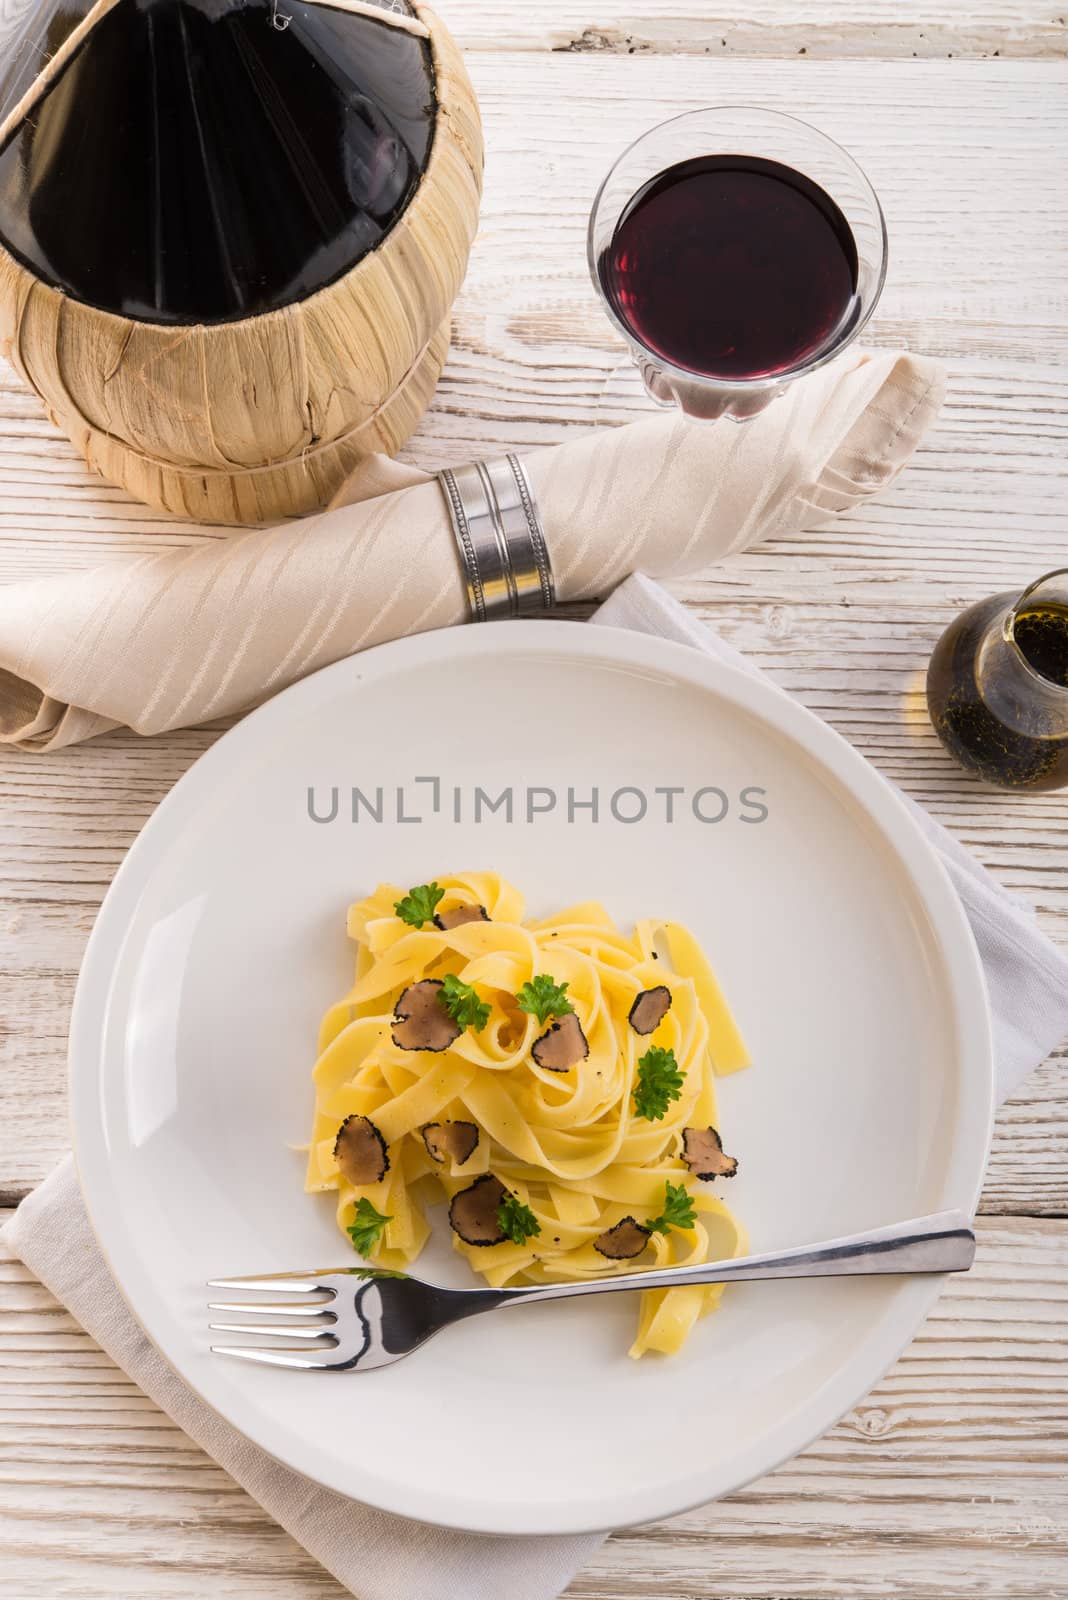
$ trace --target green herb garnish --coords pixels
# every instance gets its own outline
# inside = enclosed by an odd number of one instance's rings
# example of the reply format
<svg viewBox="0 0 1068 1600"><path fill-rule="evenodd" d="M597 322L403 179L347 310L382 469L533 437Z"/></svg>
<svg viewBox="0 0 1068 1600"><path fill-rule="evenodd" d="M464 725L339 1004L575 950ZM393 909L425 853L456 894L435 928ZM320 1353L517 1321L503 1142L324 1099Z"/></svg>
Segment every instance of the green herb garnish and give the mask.
<svg viewBox="0 0 1068 1600"><path fill-rule="evenodd" d="M428 885L421 885L411 888L406 896L394 904L394 910L399 918L412 927L419 928L432 919L437 905L443 897L445 891L433 882Z"/></svg>
<svg viewBox="0 0 1068 1600"><path fill-rule="evenodd" d="M559 1017L573 1012L573 1006L566 996L568 982L557 984L550 975L538 975L523 985L516 996L517 1005L522 1010L535 1016L540 1025L553 1016Z"/></svg>
<svg viewBox="0 0 1068 1600"><path fill-rule="evenodd" d="M673 1050L652 1046L638 1062L638 1085L634 1092L634 1104L637 1115L651 1121L663 1119L671 1102L680 1098L684 1081Z"/></svg>
<svg viewBox="0 0 1068 1600"><path fill-rule="evenodd" d="M666 1235L671 1228L690 1229L696 1224L696 1208L692 1197L688 1192L684 1184L673 1185L668 1181L665 1186L664 1208L661 1215L646 1222L645 1226L651 1233L658 1232Z"/></svg>
<svg viewBox="0 0 1068 1600"><path fill-rule="evenodd" d="M491 1009L489 1004L480 1000L474 987L464 983L453 974L446 974L439 1000L453 1020L463 1028L471 1027L479 1033L487 1024Z"/></svg>
<svg viewBox="0 0 1068 1600"><path fill-rule="evenodd" d="M512 1242L521 1245L525 1243L527 1239L540 1233L540 1226L532 1210L522 1202L515 1194L508 1193L498 1206L496 1215L498 1224L501 1229Z"/></svg>
<svg viewBox="0 0 1068 1600"><path fill-rule="evenodd" d="M361 1197L357 1202L353 1220L346 1229L357 1252L364 1257L368 1256L377 1244L386 1225L393 1220L391 1216L382 1215L366 1197Z"/></svg>

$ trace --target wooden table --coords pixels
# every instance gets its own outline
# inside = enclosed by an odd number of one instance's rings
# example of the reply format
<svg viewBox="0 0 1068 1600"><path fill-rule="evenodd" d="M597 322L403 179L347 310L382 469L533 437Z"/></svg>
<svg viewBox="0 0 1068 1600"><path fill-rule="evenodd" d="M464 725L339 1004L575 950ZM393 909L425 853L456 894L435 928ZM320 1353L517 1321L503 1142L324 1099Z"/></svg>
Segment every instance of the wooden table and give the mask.
<svg viewBox="0 0 1068 1600"><path fill-rule="evenodd" d="M428 466L556 439L592 421L601 387L620 354L585 277L582 231L595 184L625 141L668 114L727 99L773 105L810 118L857 153L884 201L891 239L891 271L871 342L939 353L950 368L949 400L939 425L893 492L826 533L768 546L674 587L682 599L834 725L951 829L1007 885L1031 898L1050 933L1068 939L1068 794L1007 798L965 779L943 755L923 714L922 672L934 639L959 607L1067 561L1068 224L1063 203L1068 131L1068 17L1038 0L944 0L934 13L925 0L754 0L735 18L702 0L631 0L623 20L605 0L442 0L482 97L489 153L483 220L439 397L407 454ZM952 1286L921 1334L875 1393L802 1457L728 1500L673 1521L616 1535L567 1591L586 1600L798 1600L802 1597L1031 1600L1068 1593L1068 1191L1063 1050L1001 1111L983 1200L977 1270ZM0 1591L11 1599L341 1600L342 1591L109 1362L18 1263L0 1262ZM120 859L155 805L220 728L144 740L118 734L49 758L9 752L0 758L3 831L0 925L0 1206L13 1208L67 1147L63 1051L75 976L96 910ZM0 581L75 569L117 554L223 536L175 523L92 477L7 367L0 366Z"/></svg>

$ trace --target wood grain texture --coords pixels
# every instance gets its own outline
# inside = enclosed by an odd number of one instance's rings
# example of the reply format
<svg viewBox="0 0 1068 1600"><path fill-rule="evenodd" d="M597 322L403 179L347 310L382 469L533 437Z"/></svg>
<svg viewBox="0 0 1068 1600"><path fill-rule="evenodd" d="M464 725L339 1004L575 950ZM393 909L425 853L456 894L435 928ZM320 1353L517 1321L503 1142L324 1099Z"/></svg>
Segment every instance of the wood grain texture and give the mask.
<svg viewBox="0 0 1068 1600"><path fill-rule="evenodd" d="M1068 379L1068 223L1058 206L1068 119L1064 17L1029 0L942 4L933 23L922 1L759 0L723 22L703 0L632 0L622 11L585 0L449 0L444 17L465 46L485 117L489 158L482 226L457 314L453 348L434 406L405 454L426 465L553 441L612 413L598 404L621 355L584 274L584 217L603 170L637 129L675 111L725 98L778 105L815 121L856 150L887 207L893 264L872 339L943 353L950 369L949 401L938 425L894 491L827 533L767 546L674 587L679 597L820 713L937 816L1008 886L1032 898L1045 928L1068 943L1068 795L1004 797L963 777L942 752L923 714L922 671L939 631L961 606L1068 559ZM980 1267L950 1294L883 1386L808 1453L725 1503L613 1539L568 1591L574 1600L1040 1600L1068 1591L1066 1324L1068 1320L1068 1092L1063 1049L1001 1110L984 1195ZM342 1592L122 1376L19 1266L0 1266L0 1591L16 1600L231 1600L342 1600ZM97 906L124 852L154 805L220 730L211 727L148 741L117 734L53 757L0 754L0 1200L21 1196L66 1148L64 1043L74 978ZM95 480L7 369L0 368L0 582L226 534L173 521Z"/></svg>
<svg viewBox="0 0 1068 1600"><path fill-rule="evenodd" d="M961 58L1054 57L1067 53L1066 18L1055 7L1028 0L945 0L936 10L925 0L806 0L754 0L743 11L702 0L628 0L622 7L588 0L539 0L536 5L518 5L515 0L450 0L444 15L463 46L471 50L542 49L580 53L643 54L673 52L712 56Z"/></svg>
<svg viewBox="0 0 1068 1600"><path fill-rule="evenodd" d="M903 1359L862 1405L795 1461L728 1499L676 1519L614 1536L567 1591L572 1600L769 1600L893 1595L896 1600L973 1600L975 1594L1025 1600L1061 1594L1068 1547L1064 1467L1068 1445L1068 1371L1058 1349L1068 1317L1068 1222L984 1222L977 1266L966 1279L951 1280L944 1298ZM342 1600L343 1592L124 1376L17 1262L0 1259L0 1555L19 1575L11 1600L232 1597L265 1600Z"/></svg>

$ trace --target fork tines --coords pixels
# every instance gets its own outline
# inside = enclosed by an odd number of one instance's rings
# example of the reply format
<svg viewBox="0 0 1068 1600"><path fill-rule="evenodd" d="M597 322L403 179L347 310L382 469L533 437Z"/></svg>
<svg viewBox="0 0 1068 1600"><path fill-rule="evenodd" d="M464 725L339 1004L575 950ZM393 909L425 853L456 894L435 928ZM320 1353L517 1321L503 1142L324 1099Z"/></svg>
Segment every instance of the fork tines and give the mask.
<svg viewBox="0 0 1068 1600"><path fill-rule="evenodd" d="M265 1348L250 1344L234 1346L211 1345L212 1352L263 1364L303 1369L315 1369L326 1364L314 1356L317 1350L325 1355L336 1350L339 1342L335 1334L337 1316L331 1305L337 1291L313 1277L277 1276L210 1280L208 1287L213 1289L261 1291L314 1296L300 1301L257 1303L250 1301L209 1302L209 1310L269 1320L265 1322L249 1321L209 1322L210 1331L313 1344L315 1348L302 1355L283 1345Z"/></svg>

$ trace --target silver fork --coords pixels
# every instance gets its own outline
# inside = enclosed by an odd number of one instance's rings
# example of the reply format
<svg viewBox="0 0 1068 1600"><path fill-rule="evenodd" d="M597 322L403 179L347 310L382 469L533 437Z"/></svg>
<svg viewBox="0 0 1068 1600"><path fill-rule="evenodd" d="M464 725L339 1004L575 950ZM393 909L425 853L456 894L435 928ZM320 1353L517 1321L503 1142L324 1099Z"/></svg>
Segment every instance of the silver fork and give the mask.
<svg viewBox="0 0 1068 1600"><path fill-rule="evenodd" d="M482 1288L452 1289L431 1285L406 1275L361 1266L314 1272L211 1280L212 1289L294 1294L301 1298L283 1303L212 1302L210 1310L266 1318L265 1322L211 1322L211 1330L291 1341L290 1346L212 1345L213 1352L275 1367L336 1372L379 1368L400 1360L450 1324L505 1306L597 1294L748 1280L850 1275L936 1273L968 1270L975 1257L975 1237L966 1215L947 1212L811 1246L685 1267L629 1273L586 1281L505 1289Z"/></svg>

